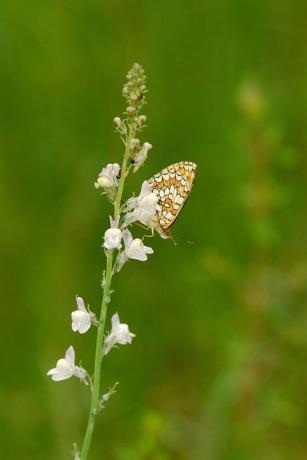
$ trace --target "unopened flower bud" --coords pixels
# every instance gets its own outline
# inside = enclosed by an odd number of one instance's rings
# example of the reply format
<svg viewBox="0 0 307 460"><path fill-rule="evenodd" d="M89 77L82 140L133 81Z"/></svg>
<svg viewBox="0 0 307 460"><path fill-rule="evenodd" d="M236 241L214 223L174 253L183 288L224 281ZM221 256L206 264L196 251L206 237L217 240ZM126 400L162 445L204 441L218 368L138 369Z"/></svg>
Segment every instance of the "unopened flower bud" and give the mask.
<svg viewBox="0 0 307 460"><path fill-rule="evenodd" d="M152 146L152 144L145 142L142 147L136 155L134 159L134 167L133 172L135 173L142 165L142 164L146 161L149 150L151 150Z"/></svg>
<svg viewBox="0 0 307 460"><path fill-rule="evenodd" d="M139 147L140 143L140 139L136 138L132 138L130 144L132 152L133 151L134 151Z"/></svg>
<svg viewBox="0 0 307 460"><path fill-rule="evenodd" d="M136 110L135 107L131 106L128 106L126 110L128 115L132 115L135 111Z"/></svg>
<svg viewBox="0 0 307 460"><path fill-rule="evenodd" d="M117 127L120 128L121 126L121 121L120 117L115 117L113 120Z"/></svg>
<svg viewBox="0 0 307 460"><path fill-rule="evenodd" d="M146 119L147 119L145 115L140 115L139 117L138 115L137 122L137 123L139 127L143 126L146 121Z"/></svg>
<svg viewBox="0 0 307 460"><path fill-rule="evenodd" d="M116 129L122 134L124 134L126 131L126 127L124 121L119 117L115 117L113 120L116 126Z"/></svg>

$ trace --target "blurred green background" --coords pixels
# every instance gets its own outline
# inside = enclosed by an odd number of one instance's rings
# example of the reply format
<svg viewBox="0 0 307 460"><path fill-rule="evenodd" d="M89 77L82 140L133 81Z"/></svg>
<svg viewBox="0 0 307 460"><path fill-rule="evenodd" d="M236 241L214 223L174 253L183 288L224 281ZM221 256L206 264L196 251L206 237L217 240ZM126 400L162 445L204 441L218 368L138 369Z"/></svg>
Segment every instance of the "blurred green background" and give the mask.
<svg viewBox="0 0 307 460"><path fill-rule="evenodd" d="M89 399L88 390L75 379L55 384L45 374L71 343L86 369L92 369L95 332L80 336L70 330L70 316L78 292L97 312L101 297L100 280L105 261L100 244L111 208L93 187L98 173L106 163L120 161L123 150L111 120L125 108L121 90L127 71L135 60L144 66L148 79L148 127L142 139L155 145L145 166L129 180L128 193L139 190L142 181L174 161L189 160L198 163L198 176L191 198L173 231L178 246L157 237L149 242L155 252L146 264L132 260L115 280L111 312L117 311L137 337L132 344L112 352L104 362L103 377L105 389L119 380L118 391L98 420L90 459L119 460L304 460L307 452L307 332L306 172L307 74L307 9L305 0L242 1L212 0L125 1L115 0L61 1L35 0L27 2L2 0L0 7L0 108L1 290L0 442L2 459L13 460L70 459L73 442L81 443L87 418Z"/></svg>

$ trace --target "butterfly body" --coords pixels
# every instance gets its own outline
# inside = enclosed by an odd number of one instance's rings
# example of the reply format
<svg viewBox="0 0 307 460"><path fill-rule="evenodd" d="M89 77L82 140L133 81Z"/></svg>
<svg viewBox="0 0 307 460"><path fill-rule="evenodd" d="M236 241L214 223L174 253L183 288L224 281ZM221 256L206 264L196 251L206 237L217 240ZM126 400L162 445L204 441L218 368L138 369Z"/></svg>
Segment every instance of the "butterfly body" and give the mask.
<svg viewBox="0 0 307 460"><path fill-rule="evenodd" d="M148 184L152 190L158 197L157 210L153 220L153 228L165 239L171 238L170 229L190 195L196 174L197 166L195 163L187 161L182 161L168 166L148 180Z"/></svg>

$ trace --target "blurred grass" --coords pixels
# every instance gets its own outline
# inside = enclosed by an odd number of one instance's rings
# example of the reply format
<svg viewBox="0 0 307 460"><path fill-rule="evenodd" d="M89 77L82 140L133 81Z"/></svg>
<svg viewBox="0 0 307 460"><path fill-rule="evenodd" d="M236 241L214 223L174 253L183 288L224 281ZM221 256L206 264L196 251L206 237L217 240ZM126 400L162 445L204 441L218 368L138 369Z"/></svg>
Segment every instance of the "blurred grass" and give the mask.
<svg viewBox="0 0 307 460"><path fill-rule="evenodd" d="M1 94L0 131L1 266L1 334L0 435L1 451L6 460L67 459L74 441L81 442L88 406L88 395L76 380L54 385L44 375L69 344L73 344L86 367L92 367L94 332L81 338L70 331L70 315L76 293L85 297L94 310L100 303L99 281L104 262L100 242L110 208L92 187L98 172L105 163L119 160L123 150L113 130L112 118L124 108L120 93L126 71L136 59L145 66L150 90L146 112L149 126L144 137L155 146L146 165L130 182L129 191L136 191L142 181L173 161L194 160L200 168L193 194L173 232L179 246L154 238L155 254L146 265L131 262L116 282L113 307L137 335L133 345L116 351L104 364L104 380L106 387L120 380L119 390L99 420L91 457L119 460L251 460L303 460L306 456L307 401L306 390L307 317L306 312L306 118L307 88L306 65L306 3L301 0L277 2L208 1L128 2L91 0L87 2L34 1L28 3L3 1L0 6L0 90Z"/></svg>

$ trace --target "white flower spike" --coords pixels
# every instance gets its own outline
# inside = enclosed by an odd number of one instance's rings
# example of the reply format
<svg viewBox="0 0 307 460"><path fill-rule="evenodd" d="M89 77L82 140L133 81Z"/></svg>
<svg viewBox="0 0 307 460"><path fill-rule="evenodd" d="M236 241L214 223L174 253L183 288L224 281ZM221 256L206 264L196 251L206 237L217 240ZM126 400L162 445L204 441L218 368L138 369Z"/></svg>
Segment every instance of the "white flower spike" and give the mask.
<svg viewBox="0 0 307 460"><path fill-rule="evenodd" d="M136 221L139 221L143 224L149 227L153 225L153 218L156 212L158 199L157 194L153 193L147 181L144 181L142 185L141 192L139 196L134 198L129 199L127 203L129 208L134 210L126 215L126 222L129 224Z"/></svg>
<svg viewBox="0 0 307 460"><path fill-rule="evenodd" d="M114 221L111 216L110 219L110 223L111 227L107 230L106 231L104 235L104 242L103 246L108 250L117 249L119 250L121 248L122 232L119 228L117 228L118 223L118 219Z"/></svg>
<svg viewBox="0 0 307 460"><path fill-rule="evenodd" d="M130 344L135 336L136 335L130 332L127 324L121 324L119 316L117 313L112 316L111 320L112 324L112 328L111 332L105 339L103 350L103 354L106 355L111 349L114 345L119 344L121 345Z"/></svg>
<svg viewBox="0 0 307 460"><path fill-rule="evenodd" d="M65 358L59 359L56 364L56 367L48 371L47 375L51 377L53 381L58 381L65 380L73 376L75 376L83 380L87 377L87 372L82 368L74 365L75 359L75 353L74 349L71 345L66 351Z"/></svg>
<svg viewBox="0 0 307 460"><path fill-rule="evenodd" d="M90 329L91 325L92 319L94 320L94 316L93 312L92 315L88 312L85 306L84 301L82 297L76 296L76 301L78 309L74 311L71 313L72 323L72 329L75 333L77 331L82 334L86 332Z"/></svg>
<svg viewBox="0 0 307 460"><path fill-rule="evenodd" d="M149 150L153 149L152 148L152 144L145 142L142 147L137 154L134 159L134 167L133 172L135 173L143 164L146 161Z"/></svg>

